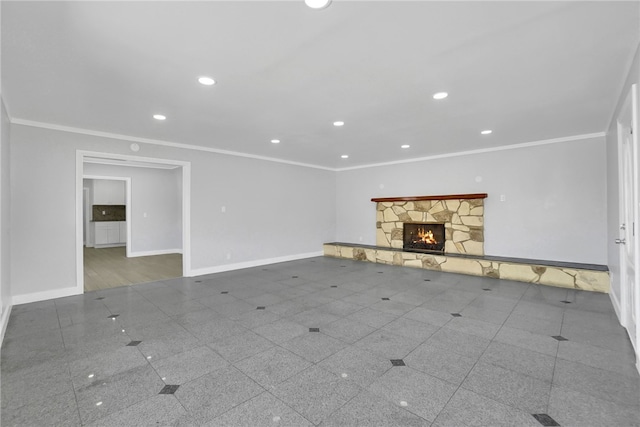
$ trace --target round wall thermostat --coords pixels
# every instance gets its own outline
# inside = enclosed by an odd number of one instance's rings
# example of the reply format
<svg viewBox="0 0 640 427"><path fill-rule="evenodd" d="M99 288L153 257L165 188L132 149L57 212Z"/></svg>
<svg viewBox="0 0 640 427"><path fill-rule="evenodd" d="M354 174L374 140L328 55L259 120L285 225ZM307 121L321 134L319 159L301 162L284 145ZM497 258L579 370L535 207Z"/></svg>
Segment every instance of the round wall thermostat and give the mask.
<svg viewBox="0 0 640 427"><path fill-rule="evenodd" d="M140 149L140 148L139 144L135 143L133 143L130 145L130 149L134 152L138 152Z"/></svg>

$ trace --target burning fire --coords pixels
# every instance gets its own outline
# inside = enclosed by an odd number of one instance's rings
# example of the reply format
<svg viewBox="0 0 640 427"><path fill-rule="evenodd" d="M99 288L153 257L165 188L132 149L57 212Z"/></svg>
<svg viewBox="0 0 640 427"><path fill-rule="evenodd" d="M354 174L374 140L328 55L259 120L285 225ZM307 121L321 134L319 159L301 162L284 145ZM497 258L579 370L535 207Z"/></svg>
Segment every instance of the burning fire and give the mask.
<svg viewBox="0 0 640 427"><path fill-rule="evenodd" d="M414 243L421 242L428 244L436 244L438 243L435 238L431 229L426 231L422 228L418 228L417 231L416 240L415 238Z"/></svg>

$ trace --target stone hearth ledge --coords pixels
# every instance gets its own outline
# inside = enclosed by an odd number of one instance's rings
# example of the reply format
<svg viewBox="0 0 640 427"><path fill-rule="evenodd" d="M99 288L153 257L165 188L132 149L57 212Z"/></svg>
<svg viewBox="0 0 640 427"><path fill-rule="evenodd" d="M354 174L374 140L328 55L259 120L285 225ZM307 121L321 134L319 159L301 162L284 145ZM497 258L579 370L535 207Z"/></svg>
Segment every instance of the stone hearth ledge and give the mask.
<svg viewBox="0 0 640 427"><path fill-rule="evenodd" d="M610 283L608 268L602 265L584 264L487 256L480 256L456 254L430 254L404 251L400 249L366 245L356 245L347 243L334 242L324 244L324 255L332 257L440 271L532 283L572 289L609 293Z"/></svg>

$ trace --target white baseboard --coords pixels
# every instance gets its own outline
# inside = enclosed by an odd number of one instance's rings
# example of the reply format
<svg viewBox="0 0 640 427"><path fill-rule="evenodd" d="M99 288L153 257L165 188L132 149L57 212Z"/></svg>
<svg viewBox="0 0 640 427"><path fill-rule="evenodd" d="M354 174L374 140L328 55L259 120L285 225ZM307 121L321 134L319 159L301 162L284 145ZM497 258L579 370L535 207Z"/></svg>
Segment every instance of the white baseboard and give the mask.
<svg viewBox="0 0 640 427"><path fill-rule="evenodd" d="M93 246L95 249L108 248L119 247L123 247L127 245L124 243L114 243L112 244L97 244Z"/></svg>
<svg viewBox="0 0 640 427"><path fill-rule="evenodd" d="M66 288L52 290L19 295L13 295L12 300L13 305L17 305L22 304L47 300L52 299L82 294L84 292L76 287L70 287Z"/></svg>
<svg viewBox="0 0 640 427"><path fill-rule="evenodd" d="M2 315L0 321L0 346L2 345L4 338L5 333L10 315L12 307L12 305L8 305L4 310L3 308Z"/></svg>
<svg viewBox="0 0 640 427"><path fill-rule="evenodd" d="M142 251L130 252L128 256L130 258L134 257L153 256L157 255L176 254L182 254L182 249L164 249L162 250Z"/></svg>
<svg viewBox="0 0 640 427"><path fill-rule="evenodd" d="M619 322L622 326L623 322L621 310L621 305L616 294L613 292L609 292L610 299Z"/></svg>
<svg viewBox="0 0 640 427"><path fill-rule="evenodd" d="M222 272L254 267L271 264L315 257L321 256L325 253L322 251L308 253L298 254L266 259L256 260L244 262L211 267L195 269L190 270L187 277L192 277Z"/></svg>

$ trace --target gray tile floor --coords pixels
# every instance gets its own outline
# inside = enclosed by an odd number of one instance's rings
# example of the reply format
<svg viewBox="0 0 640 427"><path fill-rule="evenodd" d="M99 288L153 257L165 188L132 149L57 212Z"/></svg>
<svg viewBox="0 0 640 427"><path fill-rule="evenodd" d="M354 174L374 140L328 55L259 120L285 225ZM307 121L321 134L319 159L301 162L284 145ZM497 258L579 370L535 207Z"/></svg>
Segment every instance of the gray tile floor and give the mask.
<svg viewBox="0 0 640 427"><path fill-rule="evenodd" d="M462 426L466 425L507 426L640 426L640 382L629 340L616 319L608 295L323 257L189 279L176 279L88 293L83 295L13 307L1 353L2 426L87 425L96 426L189 425L240 426Z"/></svg>

